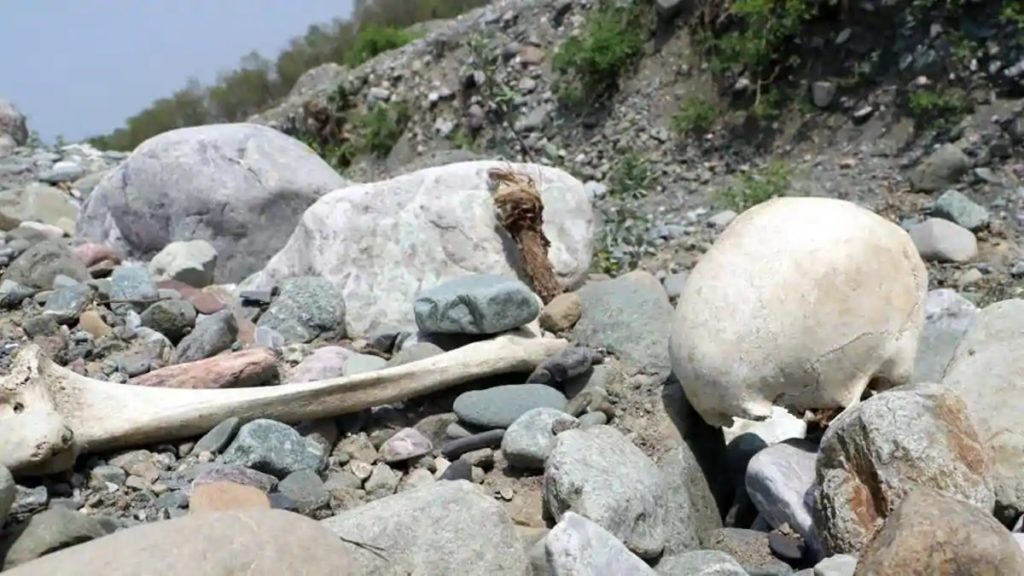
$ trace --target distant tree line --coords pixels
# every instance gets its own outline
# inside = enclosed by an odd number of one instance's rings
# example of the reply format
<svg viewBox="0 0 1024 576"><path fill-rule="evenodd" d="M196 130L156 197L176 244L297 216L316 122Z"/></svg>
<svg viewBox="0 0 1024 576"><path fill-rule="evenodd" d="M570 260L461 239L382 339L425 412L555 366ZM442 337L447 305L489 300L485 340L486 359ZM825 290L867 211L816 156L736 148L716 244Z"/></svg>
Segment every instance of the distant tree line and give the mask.
<svg viewBox="0 0 1024 576"><path fill-rule="evenodd" d="M290 91L296 80L307 70L328 62L357 65L381 52L403 45L412 38L403 29L416 23L434 19L453 17L470 9L486 4L488 0L356 0L353 15L348 19L337 18L330 23L311 25L304 36L293 38L288 47L272 62L254 51L243 57L236 69L222 72L213 85L205 86L195 79L190 79L184 87L170 96L155 101L142 111L127 119L124 126L108 134L92 138L88 141L99 148L129 151L148 138L169 130L211 123L240 121L271 106Z"/></svg>

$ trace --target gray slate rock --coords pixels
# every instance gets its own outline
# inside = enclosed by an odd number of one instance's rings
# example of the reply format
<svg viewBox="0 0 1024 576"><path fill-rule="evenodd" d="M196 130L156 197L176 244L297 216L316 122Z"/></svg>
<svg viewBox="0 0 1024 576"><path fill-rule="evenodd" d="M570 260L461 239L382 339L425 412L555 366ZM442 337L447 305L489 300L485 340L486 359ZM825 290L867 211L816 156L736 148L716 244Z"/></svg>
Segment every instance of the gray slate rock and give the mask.
<svg viewBox="0 0 1024 576"><path fill-rule="evenodd" d="M223 455L222 460L224 464L235 464L283 478L296 471L306 469L318 471L324 466L325 455L321 446L313 440L303 437L291 427L276 421L265 419L257 419L242 426L235 438Z"/></svg>
<svg viewBox="0 0 1024 576"><path fill-rule="evenodd" d="M662 552L665 544L664 483L657 467L645 454L617 430L608 426L599 426L586 430L570 430L558 435L555 447L547 461L543 486L543 501L552 518L559 519L565 512L572 511L595 522L619 538L629 549L642 558L654 558Z"/></svg>
<svg viewBox="0 0 1024 576"><path fill-rule="evenodd" d="M177 363L190 362L212 357L232 347L238 335L238 328L237 321L230 310L225 309L207 317L197 323L191 333L184 337L177 346L175 355Z"/></svg>
<svg viewBox="0 0 1024 576"><path fill-rule="evenodd" d="M29 133L25 116L10 102L4 99L0 98L0 134L6 134L12 137L15 143L19 145L26 144L29 138Z"/></svg>
<svg viewBox="0 0 1024 576"><path fill-rule="evenodd" d="M0 527L2 527L14 502L16 494L16 486L12 473L5 467L0 465Z"/></svg>
<svg viewBox="0 0 1024 576"><path fill-rule="evenodd" d="M930 487L972 503L984 510L992 510L995 500L989 480L985 449L969 418L966 404L952 389L935 384L921 384L888 390L856 405L832 422L823 436L817 463L816 523L826 554L846 553L859 554L906 494L916 487Z"/></svg>
<svg viewBox="0 0 1024 576"><path fill-rule="evenodd" d="M952 144L944 144L925 159L919 166L912 170L909 176L910 181L914 188L921 191L936 191L948 188L956 184L962 175L966 173L971 167L971 161L959 148Z"/></svg>
<svg viewBox="0 0 1024 576"><path fill-rule="evenodd" d="M297 511L307 515L327 505L330 497L325 485L316 472L308 469L304 469L291 473L278 484L277 491L292 500L295 504Z"/></svg>
<svg viewBox="0 0 1024 576"><path fill-rule="evenodd" d="M586 518L568 511L542 541L544 552L544 565L539 567L542 573L554 576L597 576L618 575L655 576L655 572L646 563L631 552L612 534L600 526Z"/></svg>
<svg viewBox="0 0 1024 576"><path fill-rule="evenodd" d="M143 311L149 302L156 301L159 297L158 290L152 276L146 267L134 265L122 265L114 269L111 278L111 300L117 300L132 301L129 305L137 311Z"/></svg>
<svg viewBox="0 0 1024 576"><path fill-rule="evenodd" d="M178 342L188 334L195 327L197 313L194 307L189 301L180 299L164 300L154 303L144 310L140 316L142 326L149 328L164 335L172 343Z"/></svg>
<svg viewBox="0 0 1024 576"><path fill-rule="evenodd" d="M964 263L973 260L978 254L977 239L971 231L945 219L939 218L930 218L912 227L909 233L922 258L927 261Z"/></svg>
<svg viewBox="0 0 1024 576"><path fill-rule="evenodd" d="M580 345L606 349L621 360L631 373L651 374L660 377L667 377L671 370L667 346L670 324L673 312L665 291L653 276L643 271L635 271L608 281L588 283L577 292L583 303L583 312L572 333Z"/></svg>
<svg viewBox="0 0 1024 576"><path fill-rule="evenodd" d="M967 404L970 419L991 455L989 476L996 494L996 517L1009 526L1024 512L1024 421L1021 417L1020 399L1024 397L1024 355L1020 354L1024 346L1024 299L1011 299L992 304L982 309L955 351L941 383L955 389Z"/></svg>
<svg viewBox="0 0 1024 576"><path fill-rule="evenodd" d="M679 297L688 278L688 272L682 272L667 276L662 282L664 288L667 295L671 300Z"/></svg>
<svg viewBox="0 0 1024 576"><path fill-rule="evenodd" d="M393 435L381 446L380 454L384 461L389 464L406 461L429 454L433 449L431 441L414 428L404 428Z"/></svg>
<svg viewBox="0 0 1024 576"><path fill-rule="evenodd" d="M712 489L709 478L689 445L682 444L664 455L659 465L664 484L664 500L662 505L665 510L664 517L666 539L665 554L670 555L698 549L713 531L722 528L722 517Z"/></svg>
<svg viewBox="0 0 1024 576"><path fill-rule="evenodd" d="M561 351L554 356L542 362L534 371L527 380L528 383L540 383L552 385L560 384L585 373L590 369L592 364L599 359L598 355L588 348L580 347L570 347Z"/></svg>
<svg viewBox="0 0 1024 576"><path fill-rule="evenodd" d="M576 418L560 410L542 407L530 410L515 420L507 429L501 443L501 449L508 463L513 467L525 470L543 470L547 459L556 444L556 435L563 431L579 427L580 423Z"/></svg>
<svg viewBox="0 0 1024 576"><path fill-rule="evenodd" d="M344 328L345 305L341 295L330 282L320 277L308 276L288 279L282 283L279 296L257 322L257 326L272 328L282 335L288 343L308 343L323 333L335 332L344 337Z"/></svg>
<svg viewBox="0 0 1024 576"><path fill-rule="evenodd" d="M361 574L368 576L405 576L412 573L433 574L486 574L490 576L523 576L529 570L525 553L517 543L519 538L511 519L499 503L466 480L432 483L366 504L323 521L323 525L339 536L351 541L371 543L388 551L384 558L365 548L350 545L351 553L362 568Z"/></svg>
<svg viewBox="0 0 1024 576"><path fill-rule="evenodd" d="M400 479L388 465L383 463L378 463L373 469L370 476L364 484L364 488L369 496L375 499L380 498L394 494L398 487Z"/></svg>
<svg viewBox="0 0 1024 576"><path fill-rule="evenodd" d="M37 292L37 289L19 283L14 281L6 279L0 282L0 309L16 309L21 307L21 304L25 299L30 298Z"/></svg>
<svg viewBox="0 0 1024 576"><path fill-rule="evenodd" d="M914 382L940 382L958 344L978 314L978 308L955 290L948 288L941 288L929 291L924 302L925 312L925 321L919 339L913 379Z"/></svg>
<svg viewBox="0 0 1024 576"><path fill-rule="evenodd" d="M748 572L727 553L715 550L695 550L663 558L656 566L656 573L660 576L748 576Z"/></svg>
<svg viewBox="0 0 1024 576"><path fill-rule="evenodd" d="M218 254L215 248L208 242L204 240L190 240L170 243L154 256L149 265L150 272L160 280L171 279L179 281L196 288L202 288L213 284L215 275Z"/></svg>
<svg viewBox="0 0 1024 576"><path fill-rule="evenodd" d="M821 557L822 548L814 526L813 512L815 492L817 445L809 441L797 439L790 439L762 450L753 456L747 465L745 484L748 494L762 516L775 529L787 524L800 535L815 557Z"/></svg>
<svg viewBox="0 0 1024 576"><path fill-rule="evenodd" d="M463 422L484 428L506 428L522 415L532 409L542 407L564 410L568 402L561 392L548 386L540 384L521 384L497 386L483 390L468 391L457 397L453 406L453 410Z"/></svg>
<svg viewBox="0 0 1024 576"><path fill-rule="evenodd" d="M307 207L325 193L349 184L304 144L271 128L243 123L232 123L185 128L167 131L140 144L128 158L101 181L86 201L78 227L81 237L95 241L111 240L130 257L150 257L174 241L203 239L210 242L219 253L215 279L220 283L237 282L261 268L287 242Z"/></svg>
<svg viewBox="0 0 1024 576"><path fill-rule="evenodd" d="M769 538L767 533L753 530L733 528L725 528L714 531L709 537L708 548L726 553L732 557L739 565L751 575L766 576L782 576L792 574L793 570L789 565L773 556L769 546Z"/></svg>
<svg viewBox="0 0 1024 576"><path fill-rule="evenodd" d="M3 279L13 281L24 285L42 289L49 289L58 275L63 275L82 282L90 281L90 276L86 268L74 255L63 240L44 240L33 244L9 265L3 275Z"/></svg>
<svg viewBox="0 0 1024 576"><path fill-rule="evenodd" d="M106 536L106 532L97 520L78 512L61 507L55 507L40 513L32 517L14 533L10 537L10 546L3 551L3 568L7 570L53 552Z"/></svg>
<svg viewBox="0 0 1024 576"><path fill-rule="evenodd" d="M386 362L386 367L394 367L422 360L444 353L444 350L439 346L430 342L417 342L405 345L390 360Z"/></svg>
<svg viewBox="0 0 1024 576"><path fill-rule="evenodd" d="M192 454L198 454L204 452L209 452L217 455L225 450L236 435L241 426L241 420L237 417L231 417L222 421L198 440L192 450Z"/></svg>
<svg viewBox="0 0 1024 576"><path fill-rule="evenodd" d="M75 222L79 215L79 207L68 193L60 189L45 185L33 183L24 187L0 191L0 230L13 230L23 223L32 222L61 227L64 221Z"/></svg>
<svg viewBox="0 0 1024 576"><path fill-rule="evenodd" d="M48 491L45 486L39 486L32 488L28 488L18 485L16 489L14 501L10 508L9 513L15 515L22 515L34 512L41 509L46 506L49 499Z"/></svg>
<svg viewBox="0 0 1024 576"><path fill-rule="evenodd" d="M938 198L932 210L932 214L940 218L947 219L971 231L976 231L987 226L990 218L987 210L974 202L957 190L948 190Z"/></svg>
<svg viewBox="0 0 1024 576"><path fill-rule="evenodd" d="M192 488L206 484L221 482L229 482L258 488L264 492L270 492L278 483L278 478L240 465L231 465L215 463L201 464L192 469L196 475L192 481Z"/></svg>
<svg viewBox="0 0 1024 576"><path fill-rule="evenodd" d="M88 284L82 283L60 288L50 295L43 309L43 315L52 316L59 324L71 324L76 322L92 300L93 290Z"/></svg>
<svg viewBox="0 0 1024 576"><path fill-rule="evenodd" d="M420 330L427 333L483 335L495 334L515 329L527 324L537 318L540 312L539 300L524 283L513 278L489 274L476 274L453 279L420 293L414 303L415 320Z"/></svg>

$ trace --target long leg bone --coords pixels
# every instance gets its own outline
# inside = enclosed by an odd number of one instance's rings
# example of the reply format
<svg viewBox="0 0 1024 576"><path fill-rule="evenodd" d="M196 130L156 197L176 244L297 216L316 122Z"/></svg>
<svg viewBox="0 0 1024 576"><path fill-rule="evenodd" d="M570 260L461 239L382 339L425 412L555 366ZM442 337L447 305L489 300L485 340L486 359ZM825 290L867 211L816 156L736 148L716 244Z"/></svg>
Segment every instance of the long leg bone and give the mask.
<svg viewBox="0 0 1024 576"><path fill-rule="evenodd" d="M470 380L510 372L529 372L544 360L569 346L565 340L507 334L492 340L476 343L424 360L365 374L313 382L270 387L215 390L172 389L113 384L84 377L52 363L35 345L25 346L16 356L9 374L0 378L0 464L21 475L50 473L70 468L79 454L122 448L201 435L227 417L236 416L246 420L268 418L289 422L335 416L444 389Z"/></svg>

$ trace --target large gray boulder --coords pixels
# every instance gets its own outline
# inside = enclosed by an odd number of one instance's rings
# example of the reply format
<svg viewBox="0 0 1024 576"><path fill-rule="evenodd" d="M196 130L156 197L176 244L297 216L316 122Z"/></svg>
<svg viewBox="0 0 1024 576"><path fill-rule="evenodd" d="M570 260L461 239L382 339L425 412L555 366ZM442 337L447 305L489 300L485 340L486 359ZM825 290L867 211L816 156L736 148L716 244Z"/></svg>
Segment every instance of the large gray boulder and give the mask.
<svg viewBox="0 0 1024 576"><path fill-rule="evenodd" d="M572 511L593 521L616 536L633 552L642 558L656 558L665 547L665 522L664 483L658 467L638 448L613 427L601 425L585 430L569 430L558 435L555 448L547 460L543 485L543 502L551 517L558 520L567 512Z"/></svg>
<svg viewBox="0 0 1024 576"><path fill-rule="evenodd" d="M79 512L60 507L55 507L34 515L25 523L19 526L8 538L8 543L3 551L2 567L8 569L23 564L55 551L103 537L106 533L98 521Z"/></svg>
<svg viewBox="0 0 1024 576"><path fill-rule="evenodd" d="M671 371L668 346L673 310L666 293L659 281L646 271L635 271L608 281L588 283L577 292L582 302L582 314L574 329L574 335L580 345L606 349L622 361L629 372L653 375L663 381Z"/></svg>
<svg viewBox="0 0 1024 576"><path fill-rule="evenodd" d="M940 288L929 292L925 300L925 322L920 334L913 378L913 382L939 382L960 341L978 314L978 308L955 290L948 288Z"/></svg>
<svg viewBox="0 0 1024 576"><path fill-rule="evenodd" d="M2 279L37 288L46 289L53 287L53 281L60 274L81 282L86 282L91 278L85 266L75 256L63 240L54 239L35 243L11 263L3 273Z"/></svg>
<svg viewBox="0 0 1024 576"><path fill-rule="evenodd" d="M277 510L250 509L241 511L211 512L140 525L53 553L5 572L4 576L37 576L102 574L106 576L153 576L212 575L278 576L284 574L301 574L305 576L354 576L366 574L353 553L355 546L343 542L315 521L294 513Z"/></svg>
<svg viewBox="0 0 1024 576"><path fill-rule="evenodd" d="M149 258L174 241L206 239L218 252L216 282L236 282L261 268L286 242L304 210L325 193L349 184L303 143L263 126L240 123L213 125L173 130L144 141L127 160L105 177L88 198L79 223L79 236L89 240L110 243L123 249L128 256Z"/></svg>
<svg viewBox="0 0 1024 576"><path fill-rule="evenodd" d="M0 135L7 134L13 139L15 143L21 145L27 142L29 135L25 116L10 102L4 99L0 98Z"/></svg>
<svg viewBox="0 0 1024 576"><path fill-rule="evenodd" d="M416 329L412 303L421 289L469 274L491 274L516 277L520 260L509 237L497 223L487 175L488 169L510 167L507 163L485 161L460 163L420 171L381 182L351 186L324 196L306 211L290 239L262 270L242 283L241 289L268 289L288 277L318 274L329 280L344 294L348 335L364 336L378 328ZM527 164L512 164L510 168L529 174L539 185L544 205L544 233L552 243L547 254L560 281L566 288L578 285L584 278L590 265L595 230L593 212L581 182L559 169Z"/></svg>
<svg viewBox="0 0 1024 576"><path fill-rule="evenodd" d="M932 488L971 503L990 513L995 501L988 475L989 469L984 448L968 416L966 404L952 389L936 384L919 384L896 388L882 393L854 406L832 422L823 436L817 461L816 527L827 554L846 553L856 555L863 549L904 497L918 487Z"/></svg>
<svg viewBox="0 0 1024 576"><path fill-rule="evenodd" d="M990 473L996 498L996 515L1008 526L1024 512L1024 421L1022 417L1021 400L1024 394L1024 299L1011 299L992 304L981 310L971 327L961 340L946 370L942 383L957 391L967 405L969 415L988 453L991 467Z"/></svg>
<svg viewBox="0 0 1024 576"><path fill-rule="evenodd" d="M511 519L500 504L471 483L460 480L439 482L405 491L358 507L322 521L323 525L340 537L352 542L364 543L376 548L350 546L352 556L362 565L362 576L404 576L410 574L486 574L490 576L524 576L528 569L528 562ZM376 554L375 549L384 550L383 556Z"/></svg>

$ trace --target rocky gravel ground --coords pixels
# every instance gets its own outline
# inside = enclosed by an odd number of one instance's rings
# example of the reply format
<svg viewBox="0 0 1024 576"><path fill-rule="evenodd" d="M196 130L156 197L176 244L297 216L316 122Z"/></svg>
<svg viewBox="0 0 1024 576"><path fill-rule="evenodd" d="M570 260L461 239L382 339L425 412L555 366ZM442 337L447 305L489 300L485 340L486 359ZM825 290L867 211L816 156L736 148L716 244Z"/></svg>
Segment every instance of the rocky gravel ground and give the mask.
<svg viewBox="0 0 1024 576"><path fill-rule="evenodd" d="M876 94L868 122L852 122L865 103L840 96L834 108L816 113L811 133L782 130L774 155L789 162L792 194L852 199L903 227L930 275L911 386L874 393L836 419L830 410L793 414L777 406L769 419L718 428L704 423L672 374L673 310L694 266L738 214L717 203L717 193L764 162L740 144L681 144L656 122L695 81L681 34L645 59L606 120L588 129L562 124L554 109L549 53L584 20L586 2L499 2L449 23L436 23L425 37L352 71L327 67L311 73L286 102L249 123L178 130L147 141L129 156L75 144L54 150L30 145L23 116L0 102L0 567L14 574L158 573L238 573L239 564L267 573L350 574L953 574L957 565L1000 574L1024 573L1024 483L1020 429L1021 229L1024 207L1021 101L998 100L982 106L946 139L916 138ZM16 360L34 348L71 373L113 387L185 388L166 392L220 394L234 388L293 387L407 366L425 372L454 353L513 332L566 339L564 349L539 364L326 418L227 417L201 434L170 437L113 451L83 447L77 458L53 458L51 470L33 472L22 457L39 398L18 397ZM364 160L342 176L300 143L282 134L308 99L324 97L342 77L354 99L410 102L414 119L387 161ZM501 165L540 175L551 264L566 293L545 304L533 293L494 218L486 170ZM485 66L490 80L515 91L515 127L532 153L523 159L494 120L492 94L460 102L459 86ZM450 136L479 120L485 148L456 151ZM616 165L626 144L646 161L626 189ZM98 406L90 414L107 423L131 419ZM476 161L497 156L531 163ZM894 271L877 268L879 286ZM748 320L723 316L724 328Z"/></svg>

